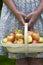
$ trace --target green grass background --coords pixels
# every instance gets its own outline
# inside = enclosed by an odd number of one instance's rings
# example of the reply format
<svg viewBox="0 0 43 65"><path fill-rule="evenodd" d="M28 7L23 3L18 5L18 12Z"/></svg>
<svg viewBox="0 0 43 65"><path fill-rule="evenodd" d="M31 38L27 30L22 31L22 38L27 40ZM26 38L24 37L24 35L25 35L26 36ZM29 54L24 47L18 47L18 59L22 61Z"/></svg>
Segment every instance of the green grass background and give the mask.
<svg viewBox="0 0 43 65"><path fill-rule="evenodd" d="M14 59L9 59L7 55L5 56L0 56L0 65L16 65L16 60ZM42 65L43 65L43 58L41 58Z"/></svg>
<svg viewBox="0 0 43 65"><path fill-rule="evenodd" d="M15 59L10 59L6 56L0 56L0 65L15 65L16 61Z"/></svg>

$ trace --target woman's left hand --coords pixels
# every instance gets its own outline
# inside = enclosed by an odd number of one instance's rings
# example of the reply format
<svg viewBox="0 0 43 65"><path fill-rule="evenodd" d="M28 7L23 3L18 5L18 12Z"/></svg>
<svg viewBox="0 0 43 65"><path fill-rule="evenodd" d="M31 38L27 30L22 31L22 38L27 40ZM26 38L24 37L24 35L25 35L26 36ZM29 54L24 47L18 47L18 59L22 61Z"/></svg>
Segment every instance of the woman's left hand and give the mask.
<svg viewBox="0 0 43 65"><path fill-rule="evenodd" d="M35 23L39 16L39 14L36 10L35 12L33 12L26 16L26 18L28 21L28 25L31 29L31 25L32 27L34 23Z"/></svg>

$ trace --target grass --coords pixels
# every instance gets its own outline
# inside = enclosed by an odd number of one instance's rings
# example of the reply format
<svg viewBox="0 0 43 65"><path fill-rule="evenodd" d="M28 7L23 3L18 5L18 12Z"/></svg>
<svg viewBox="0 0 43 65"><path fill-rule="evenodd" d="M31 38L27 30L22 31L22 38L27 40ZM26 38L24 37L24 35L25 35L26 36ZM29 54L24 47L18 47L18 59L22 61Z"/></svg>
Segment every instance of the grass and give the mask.
<svg viewBox="0 0 43 65"><path fill-rule="evenodd" d="M10 59L6 56L0 56L0 65L16 65L15 62L16 64L16 60L14 59ZM42 64L43 65L43 57L41 60Z"/></svg>
<svg viewBox="0 0 43 65"><path fill-rule="evenodd" d="M8 57L6 56L0 56L0 65L15 65L16 60L14 59L8 59Z"/></svg>

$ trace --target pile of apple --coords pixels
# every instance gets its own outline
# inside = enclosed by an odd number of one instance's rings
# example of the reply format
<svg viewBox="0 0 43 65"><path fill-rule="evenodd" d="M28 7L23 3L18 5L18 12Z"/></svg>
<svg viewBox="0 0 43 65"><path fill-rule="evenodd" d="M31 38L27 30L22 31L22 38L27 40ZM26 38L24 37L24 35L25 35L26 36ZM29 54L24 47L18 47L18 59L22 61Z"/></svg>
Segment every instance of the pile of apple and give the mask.
<svg viewBox="0 0 43 65"><path fill-rule="evenodd" d="M7 37L2 40L3 43L7 43L8 41L8 43L19 44L24 44L24 36L22 32L22 30L15 30L14 32L9 34ZM28 37L27 42L29 43L33 43L31 44L36 43L43 43L43 37L40 37L39 33L37 33L33 31L28 31Z"/></svg>
<svg viewBox="0 0 43 65"><path fill-rule="evenodd" d="M28 31L28 43L33 43L31 44L38 43L36 44L40 43L43 43L43 37L40 36L38 32L32 31Z"/></svg>
<svg viewBox="0 0 43 65"><path fill-rule="evenodd" d="M10 35L6 35L8 36L2 40L3 43L7 43L8 41L8 43L19 44L23 44L24 42L24 35L22 34L22 30L15 30L14 32L9 34Z"/></svg>

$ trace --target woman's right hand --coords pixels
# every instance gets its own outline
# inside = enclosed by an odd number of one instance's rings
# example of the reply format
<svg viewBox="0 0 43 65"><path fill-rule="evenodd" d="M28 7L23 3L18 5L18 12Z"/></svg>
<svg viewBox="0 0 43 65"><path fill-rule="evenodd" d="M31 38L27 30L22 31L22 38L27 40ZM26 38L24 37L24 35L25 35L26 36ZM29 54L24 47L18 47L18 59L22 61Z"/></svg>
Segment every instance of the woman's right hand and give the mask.
<svg viewBox="0 0 43 65"><path fill-rule="evenodd" d="M3 0L3 1L8 7L12 12L18 20L18 21L24 25L25 21L24 23L24 19L26 15L23 13L18 11L14 3L13 4L13 0Z"/></svg>
<svg viewBox="0 0 43 65"><path fill-rule="evenodd" d="M17 12L15 16L18 20L20 23L24 25L25 23L24 18L25 20L26 15L25 14L21 12Z"/></svg>

